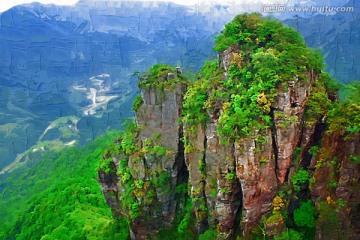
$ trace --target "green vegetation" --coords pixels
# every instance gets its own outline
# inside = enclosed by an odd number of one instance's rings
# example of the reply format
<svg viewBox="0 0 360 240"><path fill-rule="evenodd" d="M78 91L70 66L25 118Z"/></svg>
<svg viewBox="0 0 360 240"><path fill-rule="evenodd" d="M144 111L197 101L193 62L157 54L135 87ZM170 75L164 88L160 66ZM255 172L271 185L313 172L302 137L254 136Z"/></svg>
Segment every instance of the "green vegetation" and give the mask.
<svg viewBox="0 0 360 240"><path fill-rule="evenodd" d="M305 74L309 70L320 74L323 59L319 53L307 48L301 36L292 28L283 26L279 21L263 18L258 14L243 14L237 16L232 22L226 25L224 30L216 39L215 51L222 52L232 46L232 51L228 53L230 61L227 72L228 78L224 78L223 70L216 61L206 63L200 72L199 80L189 87L184 99L184 113L183 122L191 128L199 124L204 124L208 119L210 115L219 113L219 118L218 132L223 138L224 143L246 136L252 135L259 130L268 129L271 125L270 106L274 101L278 91L285 91L288 82L297 78L301 81L307 81Z"/></svg>
<svg viewBox="0 0 360 240"><path fill-rule="evenodd" d="M235 171L234 171L227 173L225 177L228 181L232 181L236 179L236 176Z"/></svg>
<svg viewBox="0 0 360 240"><path fill-rule="evenodd" d="M133 107L131 108L136 112L143 103L143 99L142 99L141 95L139 95L134 99L133 103Z"/></svg>
<svg viewBox="0 0 360 240"><path fill-rule="evenodd" d="M218 67L218 63L215 59L214 61L207 61L201 69L199 74L200 80L194 82L188 89L184 96L183 109L183 123L186 124L188 131L193 132L195 131L195 126L200 125L204 125L208 119L206 108L219 104L221 107L221 98L226 96L227 94L218 90L216 86L222 82L223 78L223 71Z"/></svg>
<svg viewBox="0 0 360 240"><path fill-rule="evenodd" d="M299 147L295 148L295 149L292 156L293 162L298 165L299 160L302 149Z"/></svg>
<svg viewBox="0 0 360 240"><path fill-rule="evenodd" d="M145 141L144 146L141 150L141 153L148 153L153 155L164 156L168 153L166 148L158 145L155 145L153 140L148 139L146 140Z"/></svg>
<svg viewBox="0 0 360 240"><path fill-rule="evenodd" d="M2 215L0 219L0 239L6 239L89 239L111 239L115 236L119 239L127 239L129 235L127 223L123 220L114 220L102 194L97 178L97 167L102 156L104 149L111 145L114 140L119 134L114 132L109 132L106 136L100 137L91 144L81 149L70 148L65 152L50 152L36 163L30 162L15 171L1 183L1 192L2 200L0 204Z"/></svg>
<svg viewBox="0 0 360 240"><path fill-rule="evenodd" d="M354 164L360 164L360 156L351 156L350 158L350 162Z"/></svg>
<svg viewBox="0 0 360 240"><path fill-rule="evenodd" d="M175 85L177 83L181 82L185 84L187 84L187 80L186 79L182 77L182 75L177 73L177 69L173 67L171 67L165 64L155 64L150 68L149 72L142 75L139 79L139 85L138 83L139 88L148 88L152 86L156 86L163 90L166 89L172 89ZM174 74L174 76L169 78L169 74Z"/></svg>
<svg viewBox="0 0 360 240"><path fill-rule="evenodd" d="M301 169L299 171L295 173L291 179L291 181L293 185L294 190L299 191L300 191L302 185L306 183L310 180L310 176L308 172L308 171Z"/></svg>
<svg viewBox="0 0 360 240"><path fill-rule="evenodd" d="M192 205L191 204L191 199L187 198L186 198L184 202L184 207L180 208L177 212L174 220L173 227L169 229L162 229L151 239L162 240L187 239L196 239L193 231L194 225L195 223L193 214L191 210ZM186 184L181 186L186 186Z"/></svg>
<svg viewBox="0 0 360 240"><path fill-rule="evenodd" d="M317 212L319 213L318 220L318 225L322 227L324 230L324 232L329 232L340 233L342 228L338 218L339 212L339 208L335 206L334 202L329 198L328 197L327 201L319 201L317 204Z"/></svg>
<svg viewBox="0 0 360 240"><path fill-rule="evenodd" d="M310 94L310 96L306 106L306 110L305 115L306 123L309 124L315 123L319 121L321 117L326 116L328 111L332 108L332 103L329 99L329 97L327 93L327 88L326 86L327 82L332 82L331 78L326 74L328 73L322 73L319 78L319 80L316 80L313 88ZM333 91L332 88L331 91Z"/></svg>
<svg viewBox="0 0 360 240"><path fill-rule="evenodd" d="M116 146L120 147L117 149L117 153L130 154L131 154L139 150L137 146L135 146L135 142L136 134L140 131L140 127L131 119L129 119L124 123L125 127L125 131L122 131L119 138L120 142L121 143Z"/></svg>
<svg viewBox="0 0 360 240"><path fill-rule="evenodd" d="M178 226L178 228L177 228L179 233L182 234L183 234L188 227L190 220L190 216L191 216L190 212L191 211L187 212L182 220Z"/></svg>
<svg viewBox="0 0 360 240"><path fill-rule="evenodd" d="M319 147L317 146L313 146L309 149L309 153L314 157L315 157L319 149Z"/></svg>
<svg viewBox="0 0 360 240"><path fill-rule="evenodd" d="M279 236L275 236L274 240L303 240L304 238L303 234L292 229L286 229L286 231L282 232Z"/></svg>
<svg viewBox="0 0 360 240"><path fill-rule="evenodd" d="M314 217L315 209L313 205L311 200L310 200L306 202L302 202L299 208L294 210L294 221L296 225L300 227L315 228L316 224L316 221Z"/></svg>
<svg viewBox="0 0 360 240"><path fill-rule="evenodd" d="M209 229L207 230L203 233L204 234L199 235L198 239L201 240L205 240L216 239L217 233L218 232L214 229Z"/></svg>
<svg viewBox="0 0 360 240"><path fill-rule="evenodd" d="M335 132L341 134L345 134L349 137L354 134L359 133L360 129L360 82L354 82L350 84L345 86L341 90L341 94L343 95L343 99L339 103L334 103L334 107L329 112L329 117L328 121L329 125L328 133Z"/></svg>
<svg viewBox="0 0 360 240"><path fill-rule="evenodd" d="M107 174L114 171L114 167L112 167L113 163L112 159L110 158L108 158L100 162L99 166L99 170L101 170Z"/></svg>
<svg viewBox="0 0 360 240"><path fill-rule="evenodd" d="M171 178L170 173L160 169L154 171L157 177L146 181L134 178L129 165L129 161L132 161L132 164L144 158L146 153L160 160L164 156L173 152L155 143L161 136L160 134L154 134L153 139L145 139L142 145L139 136L141 129L132 119L125 122L125 130L121 132L115 144L106 149L104 154L106 158L101 161L99 165L99 170L108 173L114 170L113 158L120 158L119 165L116 174L120 179L119 183L124 191L120 191L118 196L121 202L121 207L129 213L126 217L128 221L138 218L142 205L154 201L156 197L156 193L153 189L162 190L165 194L170 191L169 186Z"/></svg>
<svg viewBox="0 0 360 240"><path fill-rule="evenodd" d="M311 200L309 200L305 202L301 202L300 207L294 211L294 222L304 236L304 239L314 239L315 233L316 222L315 215L315 209Z"/></svg>

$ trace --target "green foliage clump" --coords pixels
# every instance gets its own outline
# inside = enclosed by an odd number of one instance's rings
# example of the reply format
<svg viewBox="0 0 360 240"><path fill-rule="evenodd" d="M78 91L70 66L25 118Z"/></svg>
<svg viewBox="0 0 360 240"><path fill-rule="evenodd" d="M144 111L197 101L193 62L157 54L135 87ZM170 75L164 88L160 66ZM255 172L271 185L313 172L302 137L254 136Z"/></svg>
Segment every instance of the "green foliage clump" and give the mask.
<svg viewBox="0 0 360 240"><path fill-rule="evenodd" d="M159 82L159 78L163 78L164 81L167 76L167 74L171 72L175 73L176 71L176 69L165 64L155 64L150 68L148 73L146 73L140 77L139 87L141 88L144 87L148 87L152 85L157 85Z"/></svg>
<svg viewBox="0 0 360 240"><path fill-rule="evenodd" d="M295 223L298 227L315 228L316 224L315 213L315 209L313 205L311 200L310 200L306 202L302 202L299 208L294 210L294 221Z"/></svg>
<svg viewBox="0 0 360 240"><path fill-rule="evenodd" d="M311 123L315 123L319 121L321 117L326 116L328 111L333 107L332 104L331 100L329 98L325 84L325 80L323 80L329 78L328 77L326 73L322 73L319 78L319 80L316 80L308 101L306 106L305 117L308 124Z"/></svg>
<svg viewBox="0 0 360 240"><path fill-rule="evenodd" d="M126 217L129 222L139 217L143 204L147 204L156 198L156 193L153 188L160 190L167 194L170 190L171 176L169 172L160 170L157 177L149 181L145 181L141 179L136 179L132 174L129 164L130 159L133 164L145 157L145 154L150 154L160 159L161 157L171 153L171 151L159 145L155 145L155 141L162 136L159 134L154 134L153 139L145 139L142 145L139 136L141 129L135 122L130 120L126 122L125 130L120 133L120 137L116 140L114 151L106 151L109 156L107 157L116 157L120 159L117 171L117 175L119 178L122 191L119 191L119 198L121 202L121 207L128 213Z"/></svg>
<svg viewBox="0 0 360 240"><path fill-rule="evenodd" d="M165 156L167 153L167 149L165 147L158 145L154 145L154 141L150 140L151 139L146 139L144 143L144 147L139 151L142 153L148 153L154 155L161 156Z"/></svg>
<svg viewBox="0 0 360 240"><path fill-rule="evenodd" d="M143 99L142 99L141 95L136 95L138 96L134 99L132 108L134 112L135 111L136 112L140 107L143 103Z"/></svg>
<svg viewBox="0 0 360 240"><path fill-rule="evenodd" d="M140 150L136 144L136 136L138 133L140 129L137 125L133 120L129 120L125 122L125 131L122 131L118 141L120 143L115 146L117 147L116 151L118 151L115 153L121 154L130 155Z"/></svg>
<svg viewBox="0 0 360 240"><path fill-rule="evenodd" d="M225 177L228 181L232 181L236 179L236 175L234 171L227 173Z"/></svg>
<svg viewBox="0 0 360 240"><path fill-rule="evenodd" d="M158 154L160 156L165 156L166 154L166 148L158 145L154 146L154 150L153 148L154 153Z"/></svg>
<svg viewBox="0 0 360 240"><path fill-rule="evenodd" d="M283 222L283 218L282 214L278 213L280 212L274 211L272 215L268 218L266 219L266 223L274 223Z"/></svg>
<svg viewBox="0 0 360 240"><path fill-rule="evenodd" d="M169 66L165 64L155 64L150 68L148 73L143 74L139 79L139 85L138 83L139 88L148 88L152 86L156 86L160 89L170 89L174 87L176 83L182 83L187 84L187 81L181 74L177 73L177 69L173 67ZM172 79L168 79L168 74L171 73L176 74L176 77Z"/></svg>
<svg viewBox="0 0 360 240"><path fill-rule="evenodd" d="M110 158L106 158L108 159L101 160L98 168L101 172L102 171L107 174L115 171L113 160Z"/></svg>
<svg viewBox="0 0 360 240"><path fill-rule="evenodd" d="M159 140L161 138L161 134L159 133L155 133L153 136L153 137L155 140Z"/></svg>
<svg viewBox="0 0 360 240"><path fill-rule="evenodd" d="M216 229L209 229L207 230L202 234L199 235L198 240L205 240L216 239L217 233Z"/></svg>
<svg viewBox="0 0 360 240"><path fill-rule="evenodd" d="M216 89L216 85L223 79L222 72L218 65L218 62L215 60L206 62L200 71L199 80L194 82L188 89L184 96L182 119L183 123L186 124L188 131L195 131L194 126L199 125L204 125L208 119L208 115L206 110L208 107L217 103L215 101L222 97L225 94Z"/></svg>
<svg viewBox="0 0 360 240"><path fill-rule="evenodd" d="M319 146L312 146L309 150L309 151L312 156L316 156L316 154L317 154L319 150Z"/></svg>
<svg viewBox="0 0 360 240"><path fill-rule="evenodd" d="M178 228L177 228L179 233L181 234L185 232L185 231L188 227L190 220L191 215L190 212L187 212L182 220L178 226Z"/></svg>
<svg viewBox="0 0 360 240"><path fill-rule="evenodd" d="M177 185L175 190L176 194L180 195L181 196L185 196L187 193L187 183L185 182L186 183L182 183Z"/></svg>
<svg viewBox="0 0 360 240"><path fill-rule="evenodd" d="M301 169L293 175L291 179L291 181L293 185L294 190L299 191L302 185L309 181L310 179L310 174L305 170Z"/></svg>
<svg viewBox="0 0 360 240"><path fill-rule="evenodd" d="M324 71L323 70L321 74L319 77L320 83L321 81L324 85L329 95L329 96L336 97L337 97L338 93L338 92L341 88L341 84L333 78L330 75L330 74Z"/></svg>
<svg viewBox="0 0 360 240"><path fill-rule="evenodd" d="M135 180L135 184L136 188L142 189L144 185L144 181L142 180Z"/></svg>
<svg viewBox="0 0 360 240"><path fill-rule="evenodd" d="M170 173L166 171L161 171L163 172L160 172L157 178L153 180L154 186L159 189L167 189L168 184L170 183L171 177Z"/></svg>
<svg viewBox="0 0 360 240"><path fill-rule="evenodd" d="M124 158L124 159L120 161L119 166L119 168L117 173L120 178L120 180L123 182L121 183L126 183L132 179L132 178L129 167L128 166L128 159Z"/></svg>
<svg viewBox="0 0 360 240"><path fill-rule="evenodd" d="M355 156L350 156L350 158L349 159L351 163L360 165L360 157L358 154L357 156L353 155Z"/></svg>
<svg viewBox="0 0 360 240"><path fill-rule="evenodd" d="M200 158L198 161L199 167L198 165L198 170L203 173L205 169L205 163L203 159L204 158Z"/></svg>
<svg viewBox="0 0 360 240"><path fill-rule="evenodd" d="M323 232L327 232L340 233L342 229L341 230L341 225L339 220L338 211L339 209L334 205L332 200L331 199L329 197L327 201L319 201L317 204L318 220L318 224L323 230Z"/></svg>
<svg viewBox="0 0 360 240"><path fill-rule="evenodd" d="M333 109L329 113L328 124L329 122L329 128L328 133L335 132L340 134L344 134L350 136L354 134L358 134L360 131L360 82L354 82L350 84L345 86L344 85L341 91L343 98L340 102L334 104Z"/></svg>
<svg viewBox="0 0 360 240"><path fill-rule="evenodd" d="M121 160L119 164L119 168L117 174L119 177L121 181L124 191L120 192L119 194L119 198L121 202L123 208L128 210L128 219L126 220L136 219L138 216L139 212L140 204L137 200L135 193L136 189L142 189L144 185L144 181L142 180L135 180L131 174L130 169L128 166L128 160L125 156L125 158Z"/></svg>
<svg viewBox="0 0 360 240"><path fill-rule="evenodd" d="M274 239L275 240L303 240L304 238L304 237L303 233L297 231L292 229L286 229L286 231L282 232L279 236L275 236Z"/></svg>
<svg viewBox="0 0 360 240"><path fill-rule="evenodd" d="M139 206L140 204L138 202L134 201L130 203L129 206L129 210L131 211L129 211L131 219L136 219L138 216L139 210Z"/></svg>
<svg viewBox="0 0 360 240"><path fill-rule="evenodd" d="M295 148L295 149L292 156L293 161L297 164L299 160L302 149L299 147Z"/></svg>

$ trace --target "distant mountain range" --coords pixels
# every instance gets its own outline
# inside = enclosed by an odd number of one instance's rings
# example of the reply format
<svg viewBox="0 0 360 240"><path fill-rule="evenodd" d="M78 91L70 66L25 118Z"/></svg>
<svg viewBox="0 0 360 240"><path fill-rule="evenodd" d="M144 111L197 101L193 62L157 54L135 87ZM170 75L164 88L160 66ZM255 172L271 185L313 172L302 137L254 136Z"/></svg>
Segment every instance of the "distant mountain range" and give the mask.
<svg viewBox="0 0 360 240"><path fill-rule="evenodd" d="M11 170L22 162L33 159L47 149L62 149L71 144L83 145L102 133L107 129L121 128L121 122L128 117L132 117L131 103L137 92L137 80L133 73L137 71L143 72L156 63L165 63L179 66L185 70L197 71L204 61L214 56L212 50L214 36L221 31L225 23L231 20L239 12L261 10L260 0L257 5L223 3L188 6L182 6L171 3L124 1L113 2L81 0L75 7L34 4L18 6L0 14L0 163L1 173ZM321 48L326 56L326 61L333 76L342 82L348 82L353 79L360 79L360 45L359 2L349 1L348 6L354 6L354 12L338 13L331 15L300 14L293 16L288 13L274 17L289 18L283 22L292 26L300 31L310 47ZM320 5L330 4L339 6L341 1L322 1ZM313 4L309 0L305 4Z"/></svg>

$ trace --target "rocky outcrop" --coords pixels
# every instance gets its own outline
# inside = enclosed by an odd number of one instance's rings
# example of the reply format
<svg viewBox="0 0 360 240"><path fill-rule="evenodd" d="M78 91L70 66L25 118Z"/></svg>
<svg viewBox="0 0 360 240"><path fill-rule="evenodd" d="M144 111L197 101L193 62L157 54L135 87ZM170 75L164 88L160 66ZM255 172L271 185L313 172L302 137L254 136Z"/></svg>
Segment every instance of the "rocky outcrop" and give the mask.
<svg viewBox="0 0 360 240"><path fill-rule="evenodd" d="M98 172L105 196L115 215L123 215L129 220L132 239L149 239L161 229L176 229L179 234L189 230L194 237L214 231L217 239L231 239L238 235L245 239L252 239L266 235L271 238L280 235L299 234L296 227L289 233L289 226L314 228L315 218L311 214L309 223L300 223L295 220L295 215L302 217L312 211L294 211L302 206L311 208L310 195L318 210L317 229L318 239L332 239L333 230L350 238L359 234L359 172L359 165L351 162L352 157L359 162L359 135L344 136L345 132L329 134L326 116L336 100L328 88L328 76L320 71L321 61L315 53L307 49L292 30L276 25L277 29L285 34L286 40L282 40L279 34L267 34L274 31L274 22L267 20L262 24L258 15L243 15L237 17L229 30L217 39L221 50L218 60L205 64L194 84L185 81L178 70L162 65L155 65L148 74L140 78L141 99L136 100L136 124L118 140L113 154L104 155L104 161L109 164ZM246 29L246 35L237 34L239 44L233 44L235 37L225 35L242 27ZM252 35L249 29L258 33L259 37ZM337 127L348 120L340 119ZM359 108L355 106L352 111L356 114ZM294 52L286 53L287 46ZM327 223L328 218L336 219ZM351 126L353 132L358 128ZM269 42L270 47L264 50Z"/></svg>
<svg viewBox="0 0 360 240"><path fill-rule="evenodd" d="M325 135L321 148L316 157L312 160L311 165L315 169L314 176L314 181L311 186L311 195L318 209L322 208L327 210L322 212L317 222L317 239L356 239L360 234L360 195L359 191L360 185L360 165L351 161L351 159L360 156L360 135L358 134L349 138L342 136L337 133Z"/></svg>
<svg viewBox="0 0 360 240"><path fill-rule="evenodd" d="M291 159L295 149L298 147L302 139L302 130L304 123L304 116L306 104L310 94L312 86L316 78L315 74L311 71L306 74L306 81L301 81L296 77L287 83L287 91L281 88L275 101L272 106L273 110L274 128L274 139L276 147L276 153L277 161L276 159L277 178L280 184L284 184L291 165Z"/></svg>
<svg viewBox="0 0 360 240"><path fill-rule="evenodd" d="M228 239L233 232L237 213L242 210L240 208L242 201L240 184L236 176L236 166L234 152L235 150L233 145L226 146L220 142L220 138L216 131L217 122L211 122L206 126L206 130L200 127L193 133L188 133L188 139L189 143L192 147L192 151L186 154L186 163L189 170L189 183L191 186L191 196L193 200L195 199L194 209L197 220L197 228L199 233L203 233L208 228L217 228L219 232L219 239Z"/></svg>
<svg viewBox="0 0 360 240"><path fill-rule="evenodd" d="M232 226L235 222L234 213L240 210L243 217L241 227L245 237L249 236L250 230L258 224L262 216L270 211L272 207L272 201L278 189L287 179L292 163L292 157L296 148L302 145L306 146L312 138L313 134L312 128L307 127L304 123L304 115L306 107L306 103L309 97L316 75L311 71L306 74L307 81L301 81L297 78L288 82L288 86L278 90L278 94L274 102L271 107L271 113L273 121L273 127L262 132L255 133L250 137L246 137L225 146L217 141L215 145L210 143L219 137L216 133L217 122L211 123L206 125L207 132L213 135L205 136L207 144L205 151L205 156L206 166L211 168L211 153L215 151L218 155L215 159L221 159L220 167L229 173L235 169L237 178L233 180L239 183L232 188L225 188L232 193L229 201L236 203L240 200L235 197L238 192L242 193L241 201L242 208L238 209L228 207L218 208L219 212L227 215L228 219L222 224L221 218L217 218L219 225ZM220 64L225 70L225 76L228 76L227 70L232 62L236 61L239 49L236 47L232 47L221 54L220 59ZM226 174L217 174L217 190L222 189L221 182L225 182ZM231 231L218 227L219 235L230 236ZM303 128L308 129L310 136L303 138ZM195 145L198 139L194 138L189 138L190 144ZM214 202L223 202L223 199L219 198ZM192 174L190 170L190 180Z"/></svg>
<svg viewBox="0 0 360 240"><path fill-rule="evenodd" d="M125 137L119 140L120 153L112 155L109 164L112 170L108 173L100 170L99 174L106 200L116 215L122 214L129 220L132 239L148 239L160 229L171 227L174 218L178 203L175 199L177 185L187 180L184 172L184 152L181 140L182 134L182 127L179 120L182 106L182 97L186 87L182 84L174 84L171 90L155 84L142 88L141 95L143 102L136 112L136 128L135 133L127 132L135 135L131 138ZM168 73L166 77L160 78L159 82L169 81L177 77L176 73Z"/></svg>
<svg viewBox="0 0 360 240"><path fill-rule="evenodd" d="M160 229L172 227L179 202L175 190L180 183L188 182L192 208L196 220L195 225L196 233L201 234L210 228L218 231L217 239L230 239L236 229L241 229L244 237L249 238L252 229L258 225L261 218L272 210L272 203L277 191L287 181L294 160L293 156L298 146L308 150L315 142L316 124L306 124L304 115L307 101L316 77L310 70L307 75L307 81L291 80L286 88L281 88L271 107L272 126L264 130L258 131L251 136L241 138L235 141L223 142L218 132L218 118L216 112L222 112L220 108L208 113L210 121L205 124L194 127L182 126L179 120L182 109L182 101L185 90L184 84L177 83L166 89L162 83L178 77L173 73L168 73L151 84L141 88L142 103L136 112L137 129L132 139L119 139L120 145L127 141L134 145L134 151L128 152L123 150L117 155L111 156L110 166L112 170L108 173L103 172L99 174L105 196L115 215L121 214L128 217L131 223L132 239L147 239ZM223 63L231 60L232 52L228 51L223 57ZM301 151L298 163L302 163L306 151ZM182 140L185 132L187 143L185 149ZM129 171L124 182L124 172ZM242 220L236 217L242 215Z"/></svg>
<svg viewBox="0 0 360 240"><path fill-rule="evenodd" d="M241 183L243 195L243 224L242 228L244 232L244 236L248 236L250 229L257 225L262 216L270 210L272 206L272 201L275 196L277 189L275 155L273 146L274 146L271 130L268 130L259 135L263 138L249 137L244 139L235 144L235 154L236 160L237 176Z"/></svg>
<svg viewBox="0 0 360 240"><path fill-rule="evenodd" d="M105 197L115 216L123 215L129 219L132 239L150 239L159 229L172 228L178 206L185 206L184 198L191 198L191 211L195 217L195 232L200 235L209 229L217 229L217 239L231 239L235 231L241 231L244 238L249 240L252 231L259 223L262 217L268 215L274 207L273 201L278 190L291 185L290 178L299 166L315 169L314 176L315 181L310 188L313 200L336 206L336 199L342 199L344 205L336 214L338 233L351 237L359 233L357 223L359 218L358 207L360 196L356 190L359 186L359 165L355 165L350 162L351 156L359 156L359 136L346 140L342 136L328 134L323 140L324 122L311 120L305 113L307 103L317 77L312 71L307 71L307 81L290 80L286 88L280 88L269 113L272 119L272 126L236 140L225 142L218 133L220 108L207 112L209 121L205 125L181 126L182 102L186 87L182 82L176 82L167 87L164 83L178 78L177 73L168 73L141 88L142 103L136 112L136 127L118 140L119 151L103 156L108 162L107 171L100 170L99 175ZM264 222L267 235L274 236L284 229L284 218L277 212L269 221ZM317 229L319 239L332 239L323 228L330 227L319 217ZM183 183L188 184L188 193L179 198L176 188ZM321 155L309 154L310 148L322 142ZM230 50L224 58L229 60L233 54ZM332 155L336 161L323 159ZM328 187L336 182L336 187Z"/></svg>

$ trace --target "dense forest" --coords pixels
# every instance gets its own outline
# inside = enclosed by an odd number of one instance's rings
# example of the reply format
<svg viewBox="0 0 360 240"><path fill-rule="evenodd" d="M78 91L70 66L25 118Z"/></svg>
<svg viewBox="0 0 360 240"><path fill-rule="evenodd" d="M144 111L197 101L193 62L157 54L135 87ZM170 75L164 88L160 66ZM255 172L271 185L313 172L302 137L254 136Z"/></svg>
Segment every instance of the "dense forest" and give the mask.
<svg viewBox="0 0 360 240"><path fill-rule="evenodd" d="M11 173L11 177L1 181L1 218L0 239L124 239L128 239L128 227L125 221L113 219L111 212L101 193L101 188L98 182L97 169L104 150L111 145L119 134L118 132L109 132L104 136L100 137L86 147L79 149L72 147L60 152L49 152L35 163L31 162Z"/></svg>

